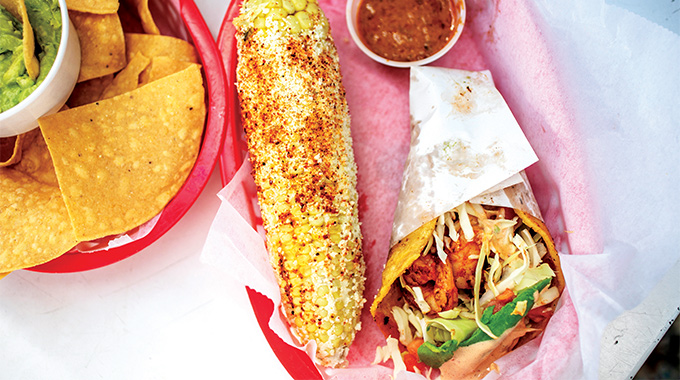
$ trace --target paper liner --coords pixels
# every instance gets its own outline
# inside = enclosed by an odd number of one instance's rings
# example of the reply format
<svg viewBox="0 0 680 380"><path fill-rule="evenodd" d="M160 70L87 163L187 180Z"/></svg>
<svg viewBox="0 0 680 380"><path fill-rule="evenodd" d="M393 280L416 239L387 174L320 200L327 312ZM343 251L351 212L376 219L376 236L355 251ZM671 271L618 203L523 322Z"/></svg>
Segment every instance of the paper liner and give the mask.
<svg viewBox="0 0 680 380"><path fill-rule="evenodd" d="M434 67L415 67L411 70L409 97L412 128L410 149L406 161L401 189L394 218L392 237L392 245L427 222L463 203L483 193L498 193L486 198L486 202L501 206L512 207L511 201L521 201L522 196L532 203L530 208L524 208L538 217L540 212L527 184L522 189L529 189L528 193L515 186L512 191L512 198L500 196L504 189L524 180L516 175L538 160L535 154L502 96L495 87L489 72L477 72Z"/></svg>
<svg viewBox="0 0 680 380"><path fill-rule="evenodd" d="M467 3L469 15L463 34L450 53L438 60L436 65L469 70L491 70L495 82L540 160L526 171L544 219L558 247L567 284L559 305L542 336L498 360L502 376L492 371L486 379L597 379L600 339L604 326L622 312L638 304L680 255L669 235L678 235L675 220L680 211L676 203L668 202L680 182L676 165L680 153L669 142L678 141L676 101L680 84L672 58L680 53L680 38L641 18L600 1L578 0L574 2L511 0L472 0ZM373 62L354 46L345 25L345 1L329 0L321 5L328 17L338 49L351 114L355 156L359 170L360 215L367 268L366 297L370 303L379 287L381 272L389 249L391 226L410 140L408 105L408 70L388 68ZM224 201L209 234L202 258L249 285L260 284L277 300L277 289L262 281L267 262L256 265L247 261L260 254L252 217L237 212L234 205ZM361 329L349 354L350 368L332 372L337 378L360 379L389 379L392 365L371 366L376 346L385 342L365 306ZM420 376L402 373L397 379Z"/></svg>

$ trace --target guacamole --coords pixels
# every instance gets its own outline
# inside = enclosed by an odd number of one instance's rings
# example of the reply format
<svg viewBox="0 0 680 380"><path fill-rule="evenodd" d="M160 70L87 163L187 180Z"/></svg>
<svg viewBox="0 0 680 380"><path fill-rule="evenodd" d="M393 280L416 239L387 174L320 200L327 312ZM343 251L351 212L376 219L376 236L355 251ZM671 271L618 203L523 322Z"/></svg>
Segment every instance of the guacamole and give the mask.
<svg viewBox="0 0 680 380"><path fill-rule="evenodd" d="M28 17L35 36L36 44L35 53L39 63L40 69L38 77L33 81L27 73L23 57L23 48L22 41L23 35L21 22L2 6L0 6L0 112L4 112L17 104L27 97L43 82L54 62L58 51L61 34L61 19L60 8L57 0L25 0Z"/></svg>

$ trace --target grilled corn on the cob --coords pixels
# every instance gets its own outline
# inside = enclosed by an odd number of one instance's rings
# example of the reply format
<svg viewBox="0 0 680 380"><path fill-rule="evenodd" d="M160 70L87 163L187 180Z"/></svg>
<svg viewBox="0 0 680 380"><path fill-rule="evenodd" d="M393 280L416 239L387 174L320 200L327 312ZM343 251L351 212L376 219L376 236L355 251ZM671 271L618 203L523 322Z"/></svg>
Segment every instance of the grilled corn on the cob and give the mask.
<svg viewBox="0 0 680 380"><path fill-rule="evenodd" d="M356 190L356 166L354 162L348 108L342 83L336 48L329 32L329 24L315 0L247 0L242 7L240 15L235 21L238 50L237 83L243 123L246 134L271 261L279 281L284 311L295 335L304 343L312 340L317 342L317 359L323 366L338 367L346 365L346 355L360 325L360 312L363 305L364 271L358 215L358 198Z"/></svg>

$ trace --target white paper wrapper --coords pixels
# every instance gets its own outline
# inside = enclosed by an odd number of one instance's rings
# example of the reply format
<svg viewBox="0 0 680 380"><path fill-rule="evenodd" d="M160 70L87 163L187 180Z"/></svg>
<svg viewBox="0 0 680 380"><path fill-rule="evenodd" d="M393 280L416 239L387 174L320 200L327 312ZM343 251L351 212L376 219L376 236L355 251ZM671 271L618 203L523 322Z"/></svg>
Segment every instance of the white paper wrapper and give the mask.
<svg viewBox="0 0 680 380"><path fill-rule="evenodd" d="M501 95L495 87L489 72L478 72L432 67L413 67L410 78L411 145L404 170L403 183L394 217L392 245L432 219L477 196L488 193L484 203L512 207L511 200L502 190L525 180L518 174L538 159ZM524 185L529 191L525 195L527 207L521 207L538 217L540 212L528 185ZM521 193L514 190L513 195L521 197Z"/></svg>

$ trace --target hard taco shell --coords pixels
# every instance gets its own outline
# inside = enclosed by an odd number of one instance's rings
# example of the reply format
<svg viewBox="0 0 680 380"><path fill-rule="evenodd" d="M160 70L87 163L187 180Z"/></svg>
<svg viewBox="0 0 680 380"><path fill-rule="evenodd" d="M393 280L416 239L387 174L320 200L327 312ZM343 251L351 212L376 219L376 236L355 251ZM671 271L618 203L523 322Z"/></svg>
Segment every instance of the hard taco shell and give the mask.
<svg viewBox="0 0 680 380"><path fill-rule="evenodd" d="M370 309L372 316L385 337L399 338L397 326L391 311L394 306L401 306L405 301L398 279L420 256L435 228L437 219L433 219L399 241L391 248L382 276L382 284ZM537 337L543 332L550 319L546 318L540 322L531 324L529 329L522 319L515 328L509 329L497 340L486 341L460 348L455 352L454 357L441 367L442 379L478 379L483 377L490 371L492 363L509 352ZM526 226L543 238L547 251L542 261L550 266L555 274L550 286L556 286L561 296L565 283L560 264L560 259L553 240L545 224L539 219L518 209L513 210ZM559 301L559 297L547 306L554 309Z"/></svg>

